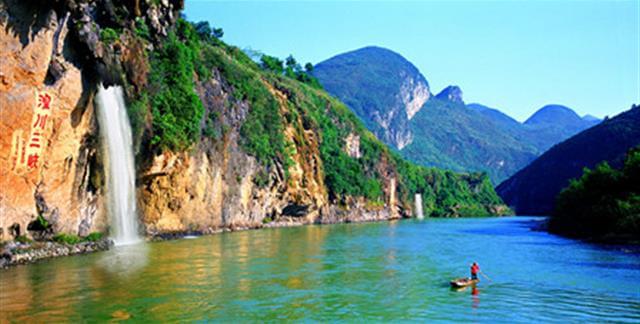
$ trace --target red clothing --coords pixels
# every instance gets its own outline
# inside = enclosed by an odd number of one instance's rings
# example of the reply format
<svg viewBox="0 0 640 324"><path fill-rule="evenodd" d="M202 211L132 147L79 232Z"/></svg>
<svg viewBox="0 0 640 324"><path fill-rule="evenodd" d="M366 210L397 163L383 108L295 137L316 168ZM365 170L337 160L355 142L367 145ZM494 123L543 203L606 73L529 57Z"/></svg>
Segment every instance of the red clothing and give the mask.
<svg viewBox="0 0 640 324"><path fill-rule="evenodd" d="M479 271L479 266L476 264L475 264L471 266L471 274L477 274Z"/></svg>

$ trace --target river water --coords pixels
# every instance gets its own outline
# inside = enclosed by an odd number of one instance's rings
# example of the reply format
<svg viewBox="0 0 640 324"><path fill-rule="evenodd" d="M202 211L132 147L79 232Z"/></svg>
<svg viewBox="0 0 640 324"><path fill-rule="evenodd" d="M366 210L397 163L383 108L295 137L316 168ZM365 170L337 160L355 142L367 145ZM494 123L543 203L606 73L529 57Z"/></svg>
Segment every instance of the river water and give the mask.
<svg viewBox="0 0 640 324"><path fill-rule="evenodd" d="M531 230L542 218L501 218L443 219L271 229L231 233L197 238L120 247L103 253L55 259L31 265L15 267L0 272L0 322L13 321L19 322L98 321L127 318L136 321L156 321L311 320L387 321L394 320L439 320L505 322L553 321L592 322L640 322L640 252L638 247L593 245ZM476 260L491 280L483 278L476 289L452 290L448 285L449 279L468 275L468 264Z"/></svg>

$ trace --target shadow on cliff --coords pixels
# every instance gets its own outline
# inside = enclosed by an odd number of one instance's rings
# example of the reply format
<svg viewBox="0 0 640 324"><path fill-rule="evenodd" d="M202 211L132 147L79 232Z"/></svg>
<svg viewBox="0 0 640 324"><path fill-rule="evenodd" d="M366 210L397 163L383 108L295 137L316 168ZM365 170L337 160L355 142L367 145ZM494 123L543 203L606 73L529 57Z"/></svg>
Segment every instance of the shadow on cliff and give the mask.
<svg viewBox="0 0 640 324"><path fill-rule="evenodd" d="M47 26L50 18L51 7L54 2L44 1L12 0L1 0L2 4L0 16L0 23L4 24L6 33L12 33L19 38L23 48L27 46L41 30Z"/></svg>

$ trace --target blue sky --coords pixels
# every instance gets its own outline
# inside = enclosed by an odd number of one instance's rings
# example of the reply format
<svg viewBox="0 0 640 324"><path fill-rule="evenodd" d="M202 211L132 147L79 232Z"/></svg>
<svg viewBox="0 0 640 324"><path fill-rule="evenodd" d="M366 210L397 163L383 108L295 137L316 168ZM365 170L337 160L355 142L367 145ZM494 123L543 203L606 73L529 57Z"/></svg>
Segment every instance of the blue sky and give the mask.
<svg viewBox="0 0 640 324"><path fill-rule="evenodd" d="M208 20L213 26L224 28L224 41L242 48L249 48L284 58L292 53L299 61L317 63L337 54L370 45L382 46L396 51L416 65L429 82L434 93L453 83L463 89L465 102L476 102L497 108L522 121L545 104L554 103L568 105L581 115L589 113L598 117L611 116L628 109L632 103L640 103L640 0L614 1L398 1L390 2L338 1L264 1L258 2L236 1L186 0L185 13L190 21Z"/></svg>

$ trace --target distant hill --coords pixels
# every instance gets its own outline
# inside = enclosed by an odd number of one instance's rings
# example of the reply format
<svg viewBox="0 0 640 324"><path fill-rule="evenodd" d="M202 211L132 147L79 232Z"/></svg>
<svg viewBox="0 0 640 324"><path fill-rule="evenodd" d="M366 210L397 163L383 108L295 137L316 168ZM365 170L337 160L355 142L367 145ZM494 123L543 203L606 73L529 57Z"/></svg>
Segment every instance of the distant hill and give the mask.
<svg viewBox="0 0 640 324"><path fill-rule="evenodd" d="M582 118L569 108L565 106L559 105L546 105L537 111L525 121L524 125L553 125L559 123L566 125L575 125L579 124L583 122Z"/></svg>
<svg viewBox="0 0 640 324"><path fill-rule="evenodd" d="M390 50L378 47L367 47L338 55L316 65L314 69L313 75L320 80L324 88L330 93L348 105L373 133L380 139L393 147L401 149L413 140L413 136L409 129L408 122L422 107L431 95L428 82L415 66L400 55Z"/></svg>
<svg viewBox="0 0 640 324"><path fill-rule="evenodd" d="M508 128L512 128L516 129L521 127L521 123L509 116L505 114L497 109L488 107L480 104L475 103L467 104L467 108L476 111L500 125L502 127Z"/></svg>
<svg viewBox="0 0 640 324"><path fill-rule="evenodd" d="M410 160L420 164L452 169L458 171L486 171L495 183L501 179L505 179L537 156L537 149L525 141L513 136L516 130L508 130L501 120L487 116L482 112L467 108L462 102L431 98L411 122L412 131L414 135L414 141L401 151L401 154Z"/></svg>
<svg viewBox="0 0 640 324"><path fill-rule="evenodd" d="M529 165L498 186L497 191L506 203L514 208L517 214L524 215L547 215L552 212L557 194L569 184L570 179L578 178L585 167L592 168L601 161L606 161L614 167L620 167L627 151L635 146L640 145L640 107L635 107L630 110L620 114L580 133L555 146L534 161Z"/></svg>
<svg viewBox="0 0 640 324"><path fill-rule="evenodd" d="M452 102L460 103L464 103L463 101L462 94L462 90L457 86L452 86L450 85L444 89L439 93L435 96L435 98Z"/></svg>
<svg viewBox="0 0 640 324"><path fill-rule="evenodd" d="M405 157L412 161L428 166L433 166L459 171L486 171L495 185L512 175L553 145L582 130L597 124L599 120L591 118L581 118L569 108L558 105L549 105L542 108L522 124L496 109L477 104L465 106L462 89L454 85L448 86L436 95L432 97L426 79L413 65L397 53L378 47L367 47L358 50L338 55L316 65L314 74L327 91L347 104L376 136L399 151Z"/></svg>
<svg viewBox="0 0 640 324"><path fill-rule="evenodd" d="M583 115L582 119L589 122L599 122L602 120L594 116L588 114L584 116Z"/></svg>
<svg viewBox="0 0 640 324"><path fill-rule="evenodd" d="M531 143L535 145L542 153L555 144L585 129L598 124L601 120L591 116L587 118L582 118L571 109L561 105L546 105L533 114L530 118L525 121L524 125L531 134L530 137Z"/></svg>

